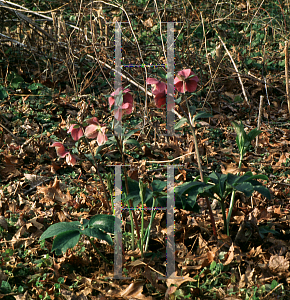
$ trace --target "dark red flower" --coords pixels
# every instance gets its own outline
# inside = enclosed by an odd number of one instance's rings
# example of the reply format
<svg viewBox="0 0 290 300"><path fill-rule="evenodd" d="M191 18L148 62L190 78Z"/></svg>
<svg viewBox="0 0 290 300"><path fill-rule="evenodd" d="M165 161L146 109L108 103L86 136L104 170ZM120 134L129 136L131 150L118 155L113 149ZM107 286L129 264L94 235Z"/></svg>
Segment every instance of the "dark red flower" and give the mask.
<svg viewBox="0 0 290 300"><path fill-rule="evenodd" d="M106 129L106 127L101 125L96 117L94 117L86 121L91 125L88 125L85 130L85 136L88 138L92 139L97 138L97 141L98 145L101 145L105 143L108 139L105 133Z"/></svg>
<svg viewBox="0 0 290 300"><path fill-rule="evenodd" d="M131 89L127 89L123 90L123 88L119 88L111 94L111 97L109 97L109 101L110 109L116 101L117 96L120 96L120 93L123 93L123 101L122 103L118 103L118 107L114 109L114 115L117 120L120 121L123 113L127 114L131 114L133 109L133 98L131 94L129 93Z"/></svg>
<svg viewBox="0 0 290 300"><path fill-rule="evenodd" d="M197 83L199 80L197 76L191 76L195 74L189 69L184 69L186 70L179 71L177 75L174 80L174 83L177 90L181 93L185 93L185 91L191 92L194 92L197 88ZM185 90L184 89L185 86Z"/></svg>
<svg viewBox="0 0 290 300"><path fill-rule="evenodd" d="M76 124L72 124L67 132L67 133L71 133L72 138L76 141L78 141L83 135L83 131L81 127L77 128L75 128L73 127L77 125Z"/></svg>

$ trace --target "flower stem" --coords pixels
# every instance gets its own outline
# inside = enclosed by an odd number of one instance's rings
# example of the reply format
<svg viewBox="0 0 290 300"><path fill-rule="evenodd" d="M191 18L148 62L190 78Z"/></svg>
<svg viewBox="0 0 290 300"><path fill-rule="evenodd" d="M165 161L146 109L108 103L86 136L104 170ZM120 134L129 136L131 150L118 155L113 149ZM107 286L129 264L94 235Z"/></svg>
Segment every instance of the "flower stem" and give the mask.
<svg viewBox="0 0 290 300"><path fill-rule="evenodd" d="M109 264L113 265L113 263L107 260L107 259L100 251L96 246L94 243L93 238L89 238L89 240L91 244L95 250L103 259L103 260Z"/></svg>
<svg viewBox="0 0 290 300"><path fill-rule="evenodd" d="M201 181L204 182L203 172L202 169L201 160L198 148L198 144L195 132L194 124L192 120L192 115L191 117L188 101L184 94L183 97L185 98L188 111L188 115L185 113L181 106L180 107L188 121L190 128L192 132L195 148L196 155ZM214 218L211 207L208 197L205 197L206 201L209 212L209 214L211 221L213 232L214 236L217 237L217 232Z"/></svg>
<svg viewBox="0 0 290 300"><path fill-rule="evenodd" d="M105 186L101 175L99 170L99 166L95 159L94 154L92 150L91 146L88 140L83 131L83 135L84 135L89 148L90 152L91 153L95 168L96 168L97 174L100 180L102 188L104 193L105 199L105 203L110 212L110 214L112 214L112 210L109 204L109 200Z"/></svg>
<svg viewBox="0 0 290 300"><path fill-rule="evenodd" d="M228 226L225 226L228 237L229 235L229 227L231 216L233 210L235 197L235 190L233 190L231 196L230 204L229 205L229 209L227 217L227 221L226 225ZM240 157L238 168L240 169L242 165L243 156L241 152ZM238 175L241 173L239 172L236 174Z"/></svg>
<svg viewBox="0 0 290 300"><path fill-rule="evenodd" d="M123 166L124 166L124 170L125 186L127 195L129 195L129 190L127 177L127 173L125 165L125 159L123 151L121 142L117 136L115 134L115 136L120 153L121 153ZM130 198L129 202L130 208L133 208L132 212L134 223L136 228L137 236L138 240L140 240L140 233L137 218L135 213L135 209L134 209L132 200ZM134 237L135 236L131 237L134 238Z"/></svg>

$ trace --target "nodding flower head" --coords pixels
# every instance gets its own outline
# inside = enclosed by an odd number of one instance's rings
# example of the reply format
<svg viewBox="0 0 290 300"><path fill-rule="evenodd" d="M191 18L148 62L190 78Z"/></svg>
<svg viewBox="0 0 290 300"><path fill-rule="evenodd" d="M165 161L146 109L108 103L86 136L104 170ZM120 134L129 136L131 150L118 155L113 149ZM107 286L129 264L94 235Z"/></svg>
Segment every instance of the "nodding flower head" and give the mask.
<svg viewBox="0 0 290 300"><path fill-rule="evenodd" d="M122 118L123 113L126 114L131 114L133 109L133 97L130 92L130 89L127 89L123 90L123 88L118 88L117 90L113 92L109 98L109 103L110 109L115 103L114 116L119 122ZM123 100L122 102L119 100L121 96L121 92L123 95ZM118 100L118 101L115 100L119 99Z"/></svg>
<svg viewBox="0 0 290 300"><path fill-rule="evenodd" d="M63 144L59 142L55 142L49 147L55 147L57 155L62 158L66 157L66 161L68 165L74 166L76 164L76 160L75 156L70 153L70 152L66 150Z"/></svg>
<svg viewBox="0 0 290 300"><path fill-rule="evenodd" d="M67 133L71 133L71 135L74 140L74 141L78 141L83 135L83 129L81 127L75 128L74 127L79 125L75 124L72 124L67 132Z"/></svg>
<svg viewBox="0 0 290 300"><path fill-rule="evenodd" d="M146 84L152 85L152 92L154 96L154 100L157 107L160 108L166 105L167 86L165 83L154 78L147 78L146 82L148 83Z"/></svg>
<svg viewBox="0 0 290 300"><path fill-rule="evenodd" d="M105 143L108 139L105 133L106 129L106 127L101 125L96 117L94 117L86 121L91 125L88 125L85 130L85 136L88 138L92 139L97 138L97 141L98 145L101 145Z"/></svg>
<svg viewBox="0 0 290 300"><path fill-rule="evenodd" d="M197 76L192 76L195 74L189 69L184 69L186 70L179 71L177 75L174 80L174 83L177 90L181 93L185 93L185 91L192 92L194 92L197 88L197 84L199 80Z"/></svg>

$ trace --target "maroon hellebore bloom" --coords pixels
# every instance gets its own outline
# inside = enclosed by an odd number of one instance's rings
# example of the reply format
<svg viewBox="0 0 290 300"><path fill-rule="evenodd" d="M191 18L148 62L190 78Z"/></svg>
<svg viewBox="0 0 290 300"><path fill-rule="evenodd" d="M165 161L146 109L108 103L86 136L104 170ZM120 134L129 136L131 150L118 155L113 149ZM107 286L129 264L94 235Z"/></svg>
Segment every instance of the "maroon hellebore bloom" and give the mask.
<svg viewBox="0 0 290 300"><path fill-rule="evenodd" d="M117 96L119 96L122 91L123 95L123 101L121 105L114 110L114 115L117 120L120 121L122 117L122 113L129 114L133 113L132 112L133 104L133 98L131 94L129 93L131 89L127 89L123 90L123 88L119 88L111 94L111 98L110 96L109 99L110 110L111 108L115 102L116 95Z"/></svg>
<svg viewBox="0 0 290 300"><path fill-rule="evenodd" d="M78 141L83 135L83 129L81 127L77 128L74 128L75 125L78 125L76 124L72 124L67 132L67 133L71 133L71 135L74 140L74 141Z"/></svg>
<svg viewBox="0 0 290 300"><path fill-rule="evenodd" d="M85 136L88 138L92 139L97 138L97 141L98 145L101 145L105 143L108 139L105 133L106 129L106 127L105 126L101 126L97 118L95 117L92 118L86 121L91 125L88 125L85 130Z"/></svg>
<svg viewBox="0 0 290 300"><path fill-rule="evenodd" d="M147 78L146 82L148 83L146 84L152 85L152 92L154 95L154 100L157 107L160 108L164 105L166 104L167 85L163 82L153 78Z"/></svg>
<svg viewBox="0 0 290 300"><path fill-rule="evenodd" d="M68 150L67 152L63 144L59 142L55 142L49 147L55 147L57 155L62 158L66 157L66 161L68 165L74 166L76 164L76 160L75 156L73 156Z"/></svg>
<svg viewBox="0 0 290 300"><path fill-rule="evenodd" d="M197 76L189 77L195 74L189 69L184 69L186 70L179 71L177 76L175 77L174 82L176 89L181 93L185 93L185 91L192 92L194 92L195 91L197 87L197 83L199 80ZM185 85L185 89L184 91L184 87Z"/></svg>
<svg viewBox="0 0 290 300"><path fill-rule="evenodd" d="M76 163L76 159L74 155L73 155L69 152L67 156L66 157L66 161L68 165L74 166Z"/></svg>

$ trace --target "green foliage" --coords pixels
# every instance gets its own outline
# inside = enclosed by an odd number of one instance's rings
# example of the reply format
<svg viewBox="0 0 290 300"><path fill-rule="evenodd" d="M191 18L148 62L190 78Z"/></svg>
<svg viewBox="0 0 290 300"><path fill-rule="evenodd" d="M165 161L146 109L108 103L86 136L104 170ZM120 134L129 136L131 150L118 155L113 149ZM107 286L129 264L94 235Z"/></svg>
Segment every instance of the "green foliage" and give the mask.
<svg viewBox="0 0 290 300"><path fill-rule="evenodd" d="M247 134L246 133L244 130L244 127L241 121L240 124L233 122L232 123L232 124L237 134L236 141L240 154L241 159L250 147L252 141L262 132L256 128L252 130Z"/></svg>
<svg viewBox="0 0 290 300"><path fill-rule="evenodd" d="M175 188L175 207L180 208L186 209L192 211L199 211L199 208L196 202L198 194L202 193L207 187L204 183L200 182L187 182ZM153 198L157 200L158 206L167 207L167 194L164 190L167 185L167 181L155 180L151 183L152 190L146 187L145 190L144 200L147 207L152 207L153 202ZM136 207L140 204L141 200L140 195L139 183L129 178L128 179L128 186L130 191L129 195L122 194L122 199L127 200L132 199L134 207ZM125 181L123 181L122 185L125 185Z"/></svg>
<svg viewBox="0 0 290 300"><path fill-rule="evenodd" d="M262 183L254 179L268 180L267 176L263 175L253 175L250 171L241 176L229 173L227 174L219 174L214 172L209 175L205 180L210 181L214 184L211 189L203 193L215 199L217 194L219 201L223 201L235 190L239 191L245 194L245 196L250 197L254 191L257 191L270 200L271 196L268 189L262 185Z"/></svg>
<svg viewBox="0 0 290 300"><path fill-rule="evenodd" d="M83 225L79 221L67 222L62 222L51 225L42 235L40 238L40 241L51 237L56 236L53 242L52 251L63 252L70 248L73 248L78 242L82 234L90 237L92 237L107 241L111 246L113 243L112 238L108 233L114 233L115 217L110 215L97 215L88 220L84 220Z"/></svg>
<svg viewBox="0 0 290 300"><path fill-rule="evenodd" d="M17 89L23 87L24 83L24 79L19 75L14 72L10 72L7 77L7 81L9 82L11 87L15 89Z"/></svg>
<svg viewBox="0 0 290 300"><path fill-rule="evenodd" d="M199 120L204 118L208 118L212 117L212 115L206 112L202 111L200 112L199 112L195 115L192 117L192 123L194 124Z"/></svg>
<svg viewBox="0 0 290 300"><path fill-rule="evenodd" d="M6 99L8 96L8 94L4 86L0 85L0 100Z"/></svg>
<svg viewBox="0 0 290 300"><path fill-rule="evenodd" d="M8 281L4 281L4 279L1 283L1 285L0 290L2 294L6 294L11 293L12 289Z"/></svg>

